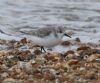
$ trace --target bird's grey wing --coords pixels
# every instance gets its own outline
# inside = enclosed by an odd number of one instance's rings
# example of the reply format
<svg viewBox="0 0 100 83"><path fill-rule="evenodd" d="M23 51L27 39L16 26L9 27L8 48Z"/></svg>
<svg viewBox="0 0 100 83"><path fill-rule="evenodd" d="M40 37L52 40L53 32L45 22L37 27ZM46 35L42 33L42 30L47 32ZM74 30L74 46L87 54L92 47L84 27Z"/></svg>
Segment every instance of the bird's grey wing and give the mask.
<svg viewBox="0 0 100 83"><path fill-rule="evenodd" d="M41 28L37 29L34 29L29 31L25 30L27 31L23 30L25 31L20 31L20 32L28 35L37 36L43 38L51 34L52 31L50 29L46 28Z"/></svg>
<svg viewBox="0 0 100 83"><path fill-rule="evenodd" d="M37 31L32 34L33 35L43 38L51 34L52 32L53 31L49 28L40 28L36 30Z"/></svg>

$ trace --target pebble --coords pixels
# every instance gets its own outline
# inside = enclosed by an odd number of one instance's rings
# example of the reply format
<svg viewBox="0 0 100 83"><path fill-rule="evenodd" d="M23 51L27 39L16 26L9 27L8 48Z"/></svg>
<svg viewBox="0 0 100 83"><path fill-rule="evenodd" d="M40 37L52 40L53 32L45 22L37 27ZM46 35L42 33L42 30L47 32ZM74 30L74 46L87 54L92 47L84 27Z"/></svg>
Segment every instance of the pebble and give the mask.
<svg viewBox="0 0 100 83"><path fill-rule="evenodd" d="M7 78L3 80L3 83L16 83L15 79L11 78Z"/></svg>
<svg viewBox="0 0 100 83"><path fill-rule="evenodd" d="M1 74L2 79L3 78L7 78L9 75L9 74L5 72Z"/></svg>
<svg viewBox="0 0 100 83"><path fill-rule="evenodd" d="M91 55L91 56L87 58L87 62L91 62L96 60L94 59L98 58L94 55Z"/></svg>
<svg viewBox="0 0 100 83"><path fill-rule="evenodd" d="M80 71L84 71L86 69L84 67L80 67L79 69Z"/></svg>

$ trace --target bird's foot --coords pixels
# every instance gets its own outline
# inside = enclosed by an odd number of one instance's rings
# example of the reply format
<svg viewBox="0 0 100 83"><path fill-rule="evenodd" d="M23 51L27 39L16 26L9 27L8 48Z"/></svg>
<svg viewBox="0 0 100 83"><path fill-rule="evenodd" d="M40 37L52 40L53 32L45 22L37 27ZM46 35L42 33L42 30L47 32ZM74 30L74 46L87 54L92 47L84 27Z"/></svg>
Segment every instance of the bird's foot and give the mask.
<svg viewBox="0 0 100 83"><path fill-rule="evenodd" d="M41 51L44 51L46 54L46 51L42 45L41 47Z"/></svg>

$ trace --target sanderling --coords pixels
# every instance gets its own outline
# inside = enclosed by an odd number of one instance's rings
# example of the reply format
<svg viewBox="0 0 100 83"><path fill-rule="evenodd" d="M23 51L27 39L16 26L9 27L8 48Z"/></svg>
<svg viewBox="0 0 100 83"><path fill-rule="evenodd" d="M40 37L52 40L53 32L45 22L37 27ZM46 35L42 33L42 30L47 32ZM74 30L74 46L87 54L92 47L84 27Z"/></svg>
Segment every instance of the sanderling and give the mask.
<svg viewBox="0 0 100 83"><path fill-rule="evenodd" d="M48 48L53 47L61 43L62 41L62 39L64 35L70 37L71 38L71 36L69 36L66 32L65 33L66 29L65 27L47 27L49 28L45 27L47 28L42 28L34 29L30 31L22 30L20 32L27 34L27 37L32 40L34 44L38 45L42 48L40 49L43 50L45 49L42 47L47 47Z"/></svg>

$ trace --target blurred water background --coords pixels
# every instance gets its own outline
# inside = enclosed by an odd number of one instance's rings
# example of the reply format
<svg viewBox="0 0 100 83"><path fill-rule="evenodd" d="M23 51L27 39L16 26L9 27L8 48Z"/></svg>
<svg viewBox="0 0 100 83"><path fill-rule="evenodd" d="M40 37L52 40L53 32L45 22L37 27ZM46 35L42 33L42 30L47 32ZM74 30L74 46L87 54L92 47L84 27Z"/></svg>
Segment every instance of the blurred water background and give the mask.
<svg viewBox="0 0 100 83"><path fill-rule="evenodd" d="M19 32L20 30L25 29L31 29L29 30L36 28L42 27L59 26L64 26L67 28L67 32L71 32L73 38L78 37L84 42L89 42L100 43L100 0L0 0L0 38L7 39L19 39L21 34Z"/></svg>

